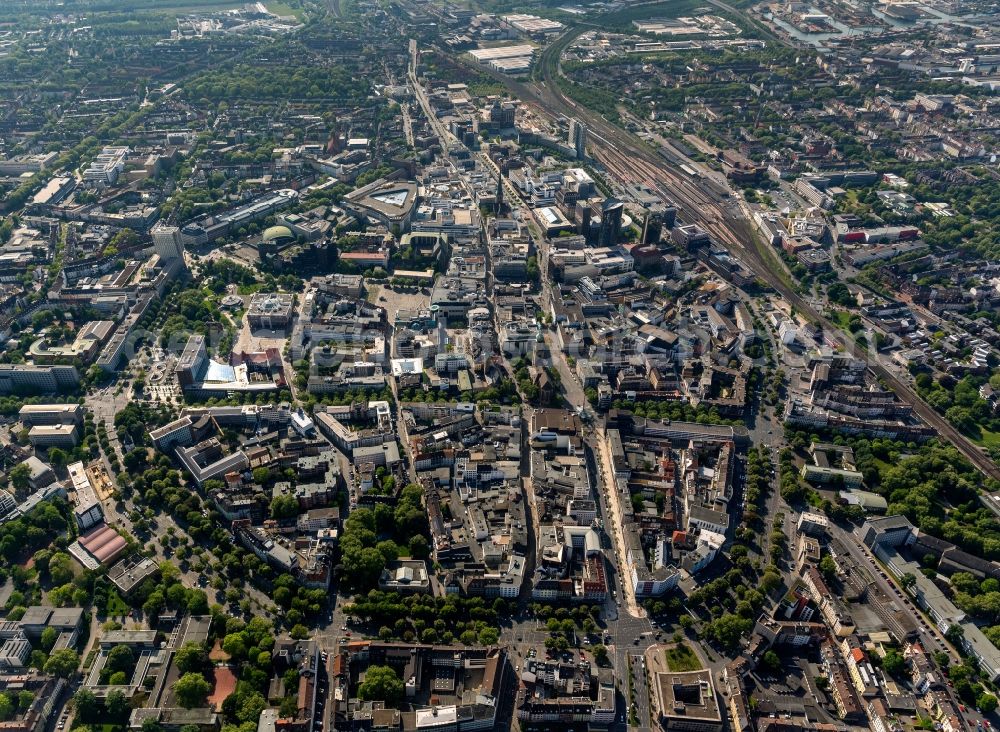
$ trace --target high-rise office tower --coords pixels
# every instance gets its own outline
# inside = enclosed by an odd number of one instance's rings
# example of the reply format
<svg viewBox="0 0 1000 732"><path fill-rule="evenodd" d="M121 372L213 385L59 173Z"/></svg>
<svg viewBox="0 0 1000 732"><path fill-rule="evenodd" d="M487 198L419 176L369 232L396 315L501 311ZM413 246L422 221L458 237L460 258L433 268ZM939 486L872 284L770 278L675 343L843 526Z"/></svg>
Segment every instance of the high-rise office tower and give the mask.
<svg viewBox="0 0 1000 732"><path fill-rule="evenodd" d="M586 126L579 120L575 118L571 118L569 122L568 144L574 148L577 159L584 159L586 156L587 130Z"/></svg>

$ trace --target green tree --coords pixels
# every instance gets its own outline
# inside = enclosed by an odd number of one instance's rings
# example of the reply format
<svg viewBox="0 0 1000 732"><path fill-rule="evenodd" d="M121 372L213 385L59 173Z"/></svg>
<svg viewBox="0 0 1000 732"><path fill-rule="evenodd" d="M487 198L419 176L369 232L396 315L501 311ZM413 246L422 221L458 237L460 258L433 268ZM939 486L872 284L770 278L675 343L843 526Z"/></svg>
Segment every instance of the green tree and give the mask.
<svg viewBox="0 0 1000 732"><path fill-rule="evenodd" d="M163 593L158 590L151 593L142 607L144 613L151 616L157 615L162 611L165 606L166 601Z"/></svg>
<svg viewBox="0 0 1000 732"><path fill-rule="evenodd" d="M766 671L771 674L775 674L780 670L782 665L780 657L772 650L768 650L763 656L761 660L761 664Z"/></svg>
<svg viewBox="0 0 1000 732"><path fill-rule="evenodd" d="M10 720L14 717L16 710L16 705L10 695L4 692L0 692L0 721L6 721Z"/></svg>
<svg viewBox="0 0 1000 732"><path fill-rule="evenodd" d="M206 667L208 662L208 656L203 644L193 641L189 641L182 646L176 653L174 659L179 670L183 673L203 671Z"/></svg>
<svg viewBox="0 0 1000 732"><path fill-rule="evenodd" d="M72 581L74 577L73 566L73 561L69 554L62 552L57 552L51 556L48 567L51 580L54 585L63 585Z"/></svg>
<svg viewBox="0 0 1000 732"><path fill-rule="evenodd" d="M377 551L382 555L385 562L395 561L399 556L400 553L399 548L394 542L390 540L378 542L376 547Z"/></svg>
<svg viewBox="0 0 1000 732"><path fill-rule="evenodd" d="M476 632L472 630L466 630L461 633L460 638L460 642L464 645L470 646L476 644L478 638Z"/></svg>
<svg viewBox="0 0 1000 732"><path fill-rule="evenodd" d="M394 669L388 666L374 665L367 669L364 682L358 686L358 697L363 700L370 701L384 701L387 708L395 706L402 697L404 687L402 682Z"/></svg>
<svg viewBox="0 0 1000 732"><path fill-rule="evenodd" d="M299 514L299 504L297 499L294 495L286 494L282 494L274 497L271 502L270 507L270 512L273 519L280 520L294 517Z"/></svg>
<svg viewBox="0 0 1000 732"><path fill-rule="evenodd" d="M267 706L267 702L260 692L254 691L252 693L240 695L235 710L235 717L240 724L252 723L256 724L259 719L262 712Z"/></svg>
<svg viewBox="0 0 1000 732"><path fill-rule="evenodd" d="M210 610L207 595L203 590L195 588L187 591L186 596L187 598L186 605L188 613L192 615L208 615Z"/></svg>
<svg viewBox="0 0 1000 732"><path fill-rule="evenodd" d="M109 716L113 719L120 722L126 720L130 712L131 708L130 702L123 691L116 689L108 694L105 703L105 708Z"/></svg>
<svg viewBox="0 0 1000 732"><path fill-rule="evenodd" d="M408 548L410 556L415 559L427 559L430 554L430 549L428 540L422 535L418 534L411 537L408 543Z"/></svg>
<svg viewBox="0 0 1000 732"><path fill-rule="evenodd" d="M29 482L31 475L31 470L27 463L20 463L10 470L8 476L12 486L18 494L22 494L27 492L30 486Z"/></svg>
<svg viewBox="0 0 1000 732"><path fill-rule="evenodd" d="M163 728L155 718L150 717L145 719L144 718L141 728L141 732L163 732Z"/></svg>
<svg viewBox="0 0 1000 732"><path fill-rule="evenodd" d="M979 710L984 714L988 715L993 713L996 709L998 705L997 697L989 693L983 693L977 698L976 705Z"/></svg>
<svg viewBox="0 0 1000 732"><path fill-rule="evenodd" d="M235 660L240 660L247 654L247 639L245 633L241 632L227 634L223 640L222 646L223 650Z"/></svg>
<svg viewBox="0 0 1000 732"><path fill-rule="evenodd" d="M130 647L126 645L115 645L108 654L105 668L112 672L123 672L131 670L134 667L135 661L134 655Z"/></svg>
<svg viewBox="0 0 1000 732"><path fill-rule="evenodd" d="M822 557L818 567L824 578L830 581L835 577L837 568L834 560L829 554Z"/></svg>
<svg viewBox="0 0 1000 732"><path fill-rule="evenodd" d="M60 448L54 447L49 449L48 454L48 458L50 463L57 468L66 466L69 461L69 455L63 450Z"/></svg>
<svg viewBox="0 0 1000 732"><path fill-rule="evenodd" d="M753 621L731 613L727 613L708 624L706 631L706 635L728 651L736 648L741 638L745 636L753 628Z"/></svg>
<svg viewBox="0 0 1000 732"><path fill-rule="evenodd" d="M17 699L19 712L23 713L27 711L34 700L35 696L33 692L27 690L23 690L18 693Z"/></svg>
<svg viewBox="0 0 1000 732"><path fill-rule="evenodd" d="M74 695L73 699L76 716L81 720L85 722L91 721L95 718L99 708L99 703L92 691L86 688L82 688Z"/></svg>
<svg viewBox="0 0 1000 732"><path fill-rule="evenodd" d="M967 678L960 678L954 681L953 688L958 696L967 703L973 703L975 700L975 695L974 688L971 683Z"/></svg>
<svg viewBox="0 0 1000 732"><path fill-rule="evenodd" d="M40 549L33 554L34 568L42 575L47 575L49 563L53 553L50 549Z"/></svg>
<svg viewBox="0 0 1000 732"><path fill-rule="evenodd" d="M79 665L80 661L78 653L72 649L60 649L52 653L45 662L44 671L50 674L66 678L75 672Z"/></svg>
<svg viewBox="0 0 1000 732"><path fill-rule="evenodd" d="M41 636L40 641L41 648L47 653L50 652L58 638L59 631L52 627L46 627Z"/></svg>
<svg viewBox="0 0 1000 732"><path fill-rule="evenodd" d="M607 666L609 662L609 654L607 648L601 644L593 646L592 651L596 663L601 666Z"/></svg>
<svg viewBox="0 0 1000 732"><path fill-rule="evenodd" d="M945 632L945 636L948 641L954 645L957 645L963 641L964 637L964 630L962 626L957 624L951 624Z"/></svg>
<svg viewBox="0 0 1000 732"><path fill-rule="evenodd" d="M203 706L211 689L209 682L200 673L189 672L182 675L173 685L172 689L179 704L183 707L189 709Z"/></svg>
<svg viewBox="0 0 1000 732"><path fill-rule="evenodd" d="M901 678L906 668L906 660L897 650L893 649L888 651L882 661L882 667L889 675L895 678Z"/></svg>

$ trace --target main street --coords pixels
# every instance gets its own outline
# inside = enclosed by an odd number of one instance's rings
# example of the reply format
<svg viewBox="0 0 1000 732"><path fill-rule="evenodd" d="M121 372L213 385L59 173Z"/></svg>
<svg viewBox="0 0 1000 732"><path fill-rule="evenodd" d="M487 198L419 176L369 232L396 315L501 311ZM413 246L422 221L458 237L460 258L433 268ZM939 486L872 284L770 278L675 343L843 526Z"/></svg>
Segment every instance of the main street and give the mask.
<svg viewBox="0 0 1000 732"><path fill-rule="evenodd" d="M633 602L626 602L626 587L631 588L620 568L625 565L617 544L605 532L601 542L606 552L606 574L610 592L602 607L601 622L595 638L583 644L584 649L601 642L607 647L610 661L622 692L627 691L627 654L642 653L654 642L654 628L641 609ZM520 670L531 652L545 656L544 642L550 635L543 622L527 613L527 605L530 599L530 583L526 583L522 591L517 613L501 630L501 643L511 649L513 665ZM528 446L528 430L534 409L525 404L522 414L522 479L526 496L529 544L525 576L532 577L539 522L530 476L530 450ZM608 506L606 480L595 455L595 436L589 428L585 437L585 452L591 495L596 497L599 517L606 531L610 531L614 520ZM587 405L583 390L559 349L547 342L551 353L558 354L549 362L558 371L564 396L572 409L582 411ZM512 373L513 367L502 352L501 359L508 372ZM620 711L619 716L624 724L627 711ZM492 272L492 262L487 256L488 271ZM540 358L535 365L546 365ZM567 653L577 652L571 648ZM492 295L492 276L490 290Z"/></svg>
<svg viewBox="0 0 1000 732"><path fill-rule="evenodd" d="M585 643L584 648L600 642L606 646L622 694L627 691L628 654L642 653L655 642L654 629L644 612L626 592L631 586L621 569L626 566L620 540L613 528L615 520L609 506L607 490L613 490L613 481L609 483L596 451L598 443L594 429L588 425L585 429L584 444L591 495L596 497L599 517L605 529L601 542L606 552L606 572L610 592L602 607L601 618L603 622L594 641ZM521 669L532 651L544 655L544 643L549 634L544 624L525 611L530 597L530 588L527 582L522 591L518 612L502 630L500 642L510 648L515 667ZM589 406L583 388L550 331L543 331L546 349L550 356L544 359L535 354L535 366L552 366L558 373L562 395L570 408L579 414L584 414ZM531 484L530 469L529 427L534 409L525 404L522 414L522 477L528 510L529 544L525 576L533 575L539 518ZM512 205L528 211L517 190L504 178L505 190ZM538 296L542 309L551 298L550 281L543 275L542 293ZM639 706L640 730L648 730L648 700ZM494 283L492 258L487 251L488 290L492 298ZM513 366L499 347L498 354L508 373L513 373ZM611 729L623 729L627 716L627 709L619 712L620 722ZM501 173L487 156L481 156L485 164L491 165L495 176ZM500 322L494 321L495 332L499 332ZM535 239L536 249L545 244Z"/></svg>
<svg viewBox="0 0 1000 732"><path fill-rule="evenodd" d="M662 633L655 627L639 604L627 571L627 562L617 494L609 457L606 453L602 425L587 423L584 429L584 448L592 496L596 498L603 534L609 592L601 612L602 623L596 636L583 645L584 649L600 641L606 646L620 692L618 720L612 729L624 729L631 709L637 721L640 732L651 730L653 722L646 675L641 659L647 650L662 639ZM508 647L516 670L521 670L532 653L545 656L544 642L550 635L544 623L527 610L530 592L526 584L515 614L501 628L500 643ZM545 329L543 336L548 356L543 359L536 353L533 362L535 366L551 366L558 373L561 393L567 407L586 419L591 410L583 387L551 331ZM522 415L522 475L528 511L529 554L534 555L539 521L531 486L528 435L533 409L525 404ZM412 41L409 80L419 105L446 152L463 146L438 120L416 76L418 50ZM518 191L507 179L502 179L505 196L514 214L530 219L530 210ZM321 642L326 646L343 633L342 610L337 607L321 632ZM760 441L773 443L777 427L771 419L763 418L754 422ZM541 291L537 298L542 312L557 297L547 273L543 273ZM502 174L499 168L487 155L479 154L480 161L496 178ZM492 262L487 248L487 289L492 298L495 283L492 273ZM513 374L513 366L500 347L495 350L508 374ZM720 672L726 659L712 656L708 667L716 674ZM630 666L634 674L633 698L628 698ZM547 244L531 232L536 252ZM526 564L526 577L533 575L533 560ZM500 325L494 312L494 332L500 333ZM571 649L565 653L567 658L578 651Z"/></svg>

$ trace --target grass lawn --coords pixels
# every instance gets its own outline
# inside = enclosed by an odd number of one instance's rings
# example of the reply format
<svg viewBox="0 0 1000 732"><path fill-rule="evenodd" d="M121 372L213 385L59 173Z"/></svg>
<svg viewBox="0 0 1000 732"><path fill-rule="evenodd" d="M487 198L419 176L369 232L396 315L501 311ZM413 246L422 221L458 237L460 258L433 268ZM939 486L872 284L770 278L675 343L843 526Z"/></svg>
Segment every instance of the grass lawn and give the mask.
<svg viewBox="0 0 1000 732"><path fill-rule="evenodd" d="M850 318L850 313L843 310L835 310L828 314L830 319L844 331L848 331L848 325Z"/></svg>
<svg viewBox="0 0 1000 732"><path fill-rule="evenodd" d="M877 465L878 469L880 475L885 473L889 468L893 467L893 465L885 461L878 458L873 458L874 463Z"/></svg>
<svg viewBox="0 0 1000 732"><path fill-rule="evenodd" d="M798 282L794 281L787 267L771 246L767 243L761 241L757 234L753 232L752 237L752 246L767 264L769 269L780 278L785 285L791 290L797 292L801 289Z"/></svg>
<svg viewBox="0 0 1000 732"><path fill-rule="evenodd" d="M111 617L121 616L126 614L130 611L129 607L116 592L109 592L105 606L105 615Z"/></svg>
<svg viewBox="0 0 1000 732"><path fill-rule="evenodd" d="M504 89L503 85L498 82L493 82L488 76L483 79L478 79L469 83L468 85L470 93L479 96L484 96L500 94Z"/></svg>
<svg viewBox="0 0 1000 732"><path fill-rule="evenodd" d="M171 15L194 13L219 12L233 10L243 7L243 3L226 0L159 0L161 1L144 9Z"/></svg>
<svg viewBox="0 0 1000 732"><path fill-rule="evenodd" d="M89 652L84 661L83 667L86 671L90 669L100 649L95 647Z"/></svg>
<svg viewBox="0 0 1000 732"><path fill-rule="evenodd" d="M271 0L262 0L266 8L272 13L279 16L295 16L300 22L303 18L303 12L299 9L293 8L283 2L275 2Z"/></svg>
<svg viewBox="0 0 1000 732"><path fill-rule="evenodd" d="M977 431L979 436L973 436L975 442L981 446L987 448L995 446L1000 446L1000 432L993 432L980 426Z"/></svg>
<svg viewBox="0 0 1000 732"><path fill-rule="evenodd" d="M668 669L672 672L679 672L696 671L702 669L702 665L696 654L687 643L683 642L665 651L665 658Z"/></svg>

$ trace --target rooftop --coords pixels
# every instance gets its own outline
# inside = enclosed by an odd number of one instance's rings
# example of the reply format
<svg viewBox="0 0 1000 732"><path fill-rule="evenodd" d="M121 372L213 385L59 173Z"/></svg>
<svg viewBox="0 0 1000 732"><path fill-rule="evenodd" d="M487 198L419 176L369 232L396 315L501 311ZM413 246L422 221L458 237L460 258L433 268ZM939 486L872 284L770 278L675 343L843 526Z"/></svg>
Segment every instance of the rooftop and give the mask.
<svg viewBox="0 0 1000 732"><path fill-rule="evenodd" d="M721 730L722 719L710 669L681 673L665 672L657 673L653 681L654 693L661 718L667 720L667 729L673 724L683 724L682 720L697 720L705 722L718 722Z"/></svg>

